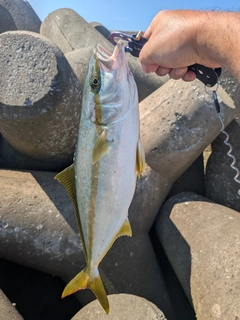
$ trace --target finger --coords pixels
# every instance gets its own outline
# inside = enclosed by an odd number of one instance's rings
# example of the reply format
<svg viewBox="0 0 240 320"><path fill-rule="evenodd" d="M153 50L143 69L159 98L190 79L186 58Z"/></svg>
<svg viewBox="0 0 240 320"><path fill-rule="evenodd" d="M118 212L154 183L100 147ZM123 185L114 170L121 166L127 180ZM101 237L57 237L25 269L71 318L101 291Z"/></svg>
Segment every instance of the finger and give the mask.
<svg viewBox="0 0 240 320"><path fill-rule="evenodd" d="M193 71L189 70L188 70L182 78L183 80L187 82L192 81L196 79L196 75Z"/></svg>
<svg viewBox="0 0 240 320"><path fill-rule="evenodd" d="M171 72L172 69L168 68L158 67L158 69L154 72L159 76L164 76Z"/></svg>
<svg viewBox="0 0 240 320"><path fill-rule="evenodd" d="M170 70L169 75L172 79L177 80L183 78L183 77L187 72L188 71L187 67L183 67L181 68L175 68L171 69L171 72Z"/></svg>
<svg viewBox="0 0 240 320"><path fill-rule="evenodd" d="M156 64L145 64L141 62L142 67L144 72L147 73L156 72L156 70L157 70L159 66Z"/></svg>

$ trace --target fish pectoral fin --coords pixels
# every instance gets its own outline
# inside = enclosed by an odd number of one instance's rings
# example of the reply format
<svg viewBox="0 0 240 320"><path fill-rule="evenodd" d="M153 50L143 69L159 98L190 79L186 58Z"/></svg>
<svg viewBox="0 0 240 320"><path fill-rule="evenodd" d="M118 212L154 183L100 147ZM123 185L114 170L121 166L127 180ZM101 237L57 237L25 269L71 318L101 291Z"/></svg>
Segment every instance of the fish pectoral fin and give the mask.
<svg viewBox="0 0 240 320"><path fill-rule="evenodd" d="M88 268L86 266L86 268L76 275L67 285L64 290L62 294L62 298L63 298L76 292L79 290L87 289L88 288L92 290L101 305L107 314L109 313L109 304L108 300L107 295L97 268L92 272L90 273Z"/></svg>
<svg viewBox="0 0 240 320"><path fill-rule="evenodd" d="M87 259L86 247L84 241L82 229L80 219L78 207L77 202L76 194L75 179L74 166L73 164L68 167L56 175L55 177L58 181L66 190L73 204L75 216L82 244L83 250L85 255L85 259Z"/></svg>
<svg viewBox="0 0 240 320"><path fill-rule="evenodd" d="M143 171L144 171L146 163L145 159L145 155L141 140L139 138L137 146L136 167L136 169L138 177L139 180L140 178L140 176Z"/></svg>
<svg viewBox="0 0 240 320"><path fill-rule="evenodd" d="M92 154L92 164L94 164L105 154L106 154L109 149L109 144L111 142L106 139L106 130L103 130L103 131L98 138L95 144Z"/></svg>
<svg viewBox="0 0 240 320"><path fill-rule="evenodd" d="M117 234L115 239L116 239L121 236L130 236L131 238L132 234L132 231L130 223L128 219L129 218L127 218L122 226L122 227Z"/></svg>

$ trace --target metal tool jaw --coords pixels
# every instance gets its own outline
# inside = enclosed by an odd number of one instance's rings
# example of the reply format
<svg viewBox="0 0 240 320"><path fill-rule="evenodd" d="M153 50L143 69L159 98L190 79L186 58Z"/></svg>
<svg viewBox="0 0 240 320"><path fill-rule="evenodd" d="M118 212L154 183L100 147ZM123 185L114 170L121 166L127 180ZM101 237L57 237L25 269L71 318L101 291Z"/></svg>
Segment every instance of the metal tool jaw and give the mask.
<svg viewBox="0 0 240 320"><path fill-rule="evenodd" d="M142 36L143 34L141 31L137 33L139 34L133 35L131 35L117 31L115 31L111 33L108 39L114 45L118 44L116 39L120 39L124 40L128 42L128 44L125 48L125 51L128 52L135 57L139 57L140 52L142 48L147 41L147 39Z"/></svg>

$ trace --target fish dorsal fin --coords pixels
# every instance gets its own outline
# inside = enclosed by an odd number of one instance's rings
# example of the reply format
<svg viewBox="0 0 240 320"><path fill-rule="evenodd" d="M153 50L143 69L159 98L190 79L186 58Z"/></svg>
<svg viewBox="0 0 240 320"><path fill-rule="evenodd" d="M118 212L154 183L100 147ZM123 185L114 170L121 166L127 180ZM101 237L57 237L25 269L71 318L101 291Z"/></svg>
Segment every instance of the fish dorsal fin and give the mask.
<svg viewBox="0 0 240 320"><path fill-rule="evenodd" d="M128 219L128 218L124 221L124 225L123 223L122 227L117 234L115 238L115 241L118 237L123 236L130 236L130 237L132 236L132 232L130 223Z"/></svg>
<svg viewBox="0 0 240 320"><path fill-rule="evenodd" d="M73 164L68 167L56 175L55 177L58 181L66 190L73 204L76 220L82 244L86 260L87 260L87 256L86 249L83 236L82 228L80 220L79 212L77 203L76 194L75 179L74 166Z"/></svg>
<svg viewBox="0 0 240 320"><path fill-rule="evenodd" d="M138 140L137 149L136 166L137 176L138 174L138 179L139 179L142 172L144 171L146 163L145 160L145 155L141 140L140 139Z"/></svg>
<svg viewBox="0 0 240 320"><path fill-rule="evenodd" d="M106 154L109 149L109 142L106 138L106 132L104 129L103 131L98 138L95 144L92 154L92 164L94 164L105 154Z"/></svg>

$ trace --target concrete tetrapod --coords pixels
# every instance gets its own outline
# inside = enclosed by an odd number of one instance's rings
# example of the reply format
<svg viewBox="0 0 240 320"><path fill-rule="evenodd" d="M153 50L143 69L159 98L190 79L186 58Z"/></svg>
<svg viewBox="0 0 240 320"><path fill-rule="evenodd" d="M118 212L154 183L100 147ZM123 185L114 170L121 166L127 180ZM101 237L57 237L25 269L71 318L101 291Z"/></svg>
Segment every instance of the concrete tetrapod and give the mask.
<svg viewBox="0 0 240 320"><path fill-rule="evenodd" d="M108 298L111 306L111 310L108 316L101 309L96 300L92 302L86 306L73 317L72 320L114 320L118 319L131 320L142 320L143 318L146 320L167 320L161 310L158 309L155 305L143 298L137 296L126 294L117 294L113 295L109 295Z"/></svg>
<svg viewBox="0 0 240 320"><path fill-rule="evenodd" d="M178 178L216 137L220 131L221 125L214 106L212 95L207 93L203 85L199 80L189 83L182 81L169 80L168 82L145 99L139 104L141 125L141 135L148 165L158 172L163 176L167 175L169 180ZM227 125L234 119L235 113L235 107L233 102L226 92L219 86L218 93L223 121Z"/></svg>
<svg viewBox="0 0 240 320"><path fill-rule="evenodd" d="M55 163L58 168L63 167L70 163L72 159L75 147L81 104L81 86L70 66L62 53L56 45L46 38L38 34L26 31L10 31L0 35L0 65L1 69L0 90L0 131L2 135L15 150L24 155L30 158L51 163Z"/></svg>
<svg viewBox="0 0 240 320"><path fill-rule="evenodd" d="M9 13L13 19L17 29L19 30L23 30L35 32L39 33L41 22L41 21L31 6L27 1L23 0L0 0L0 5L4 7Z"/></svg>
<svg viewBox="0 0 240 320"><path fill-rule="evenodd" d="M1 33L12 30L17 30L17 28L11 15L5 7L0 4L0 33Z"/></svg>
<svg viewBox="0 0 240 320"><path fill-rule="evenodd" d="M167 201L163 206L156 221L155 228L159 238L171 264L196 312L196 316L198 320L214 319L236 319L240 318L240 305L239 301L240 293L240 237L239 233L240 225L240 217L239 212L217 204L209 202L209 200L194 193L180 193Z"/></svg>

